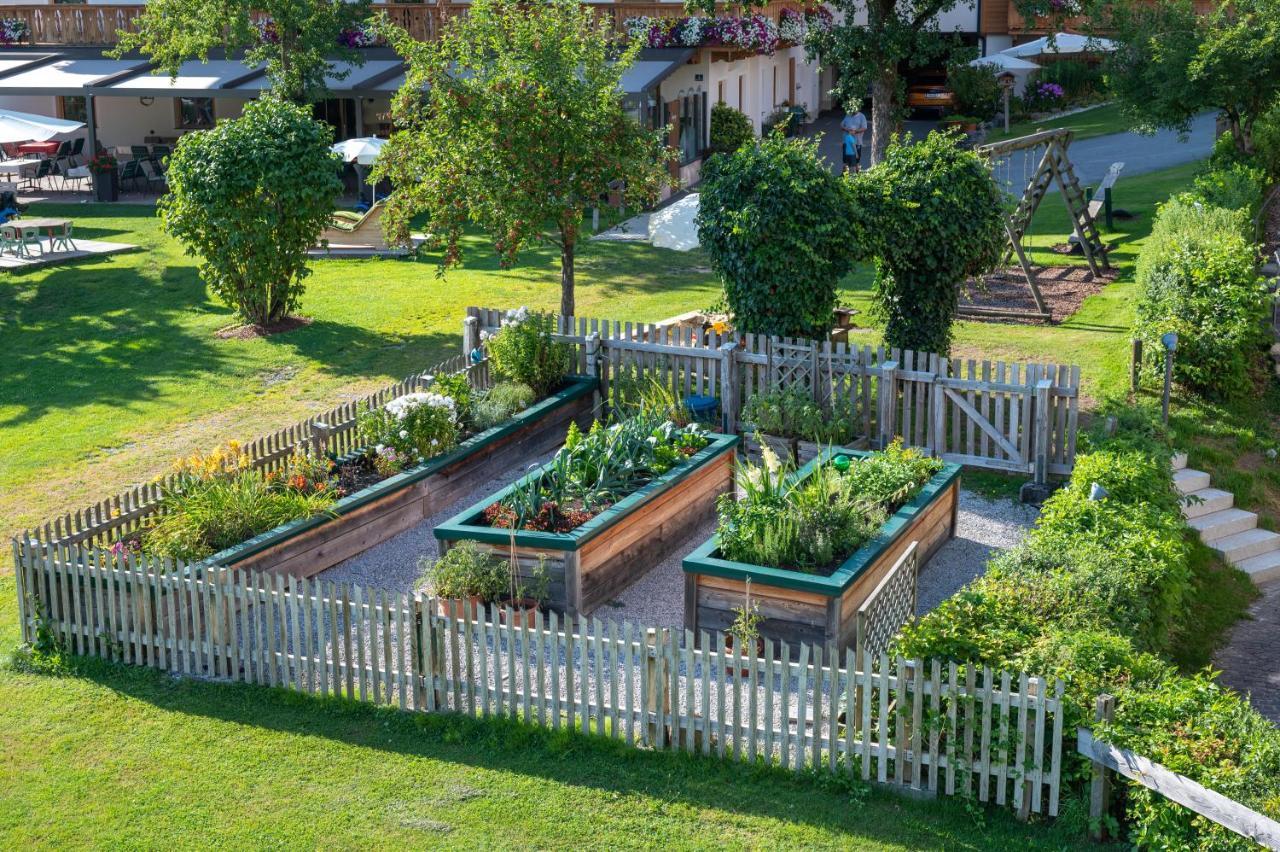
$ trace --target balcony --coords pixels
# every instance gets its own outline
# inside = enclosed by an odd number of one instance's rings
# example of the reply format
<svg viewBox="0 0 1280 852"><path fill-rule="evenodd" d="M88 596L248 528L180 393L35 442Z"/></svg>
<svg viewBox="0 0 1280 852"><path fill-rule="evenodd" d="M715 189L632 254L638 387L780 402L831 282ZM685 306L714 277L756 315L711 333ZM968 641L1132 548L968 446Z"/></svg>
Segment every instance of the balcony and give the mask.
<svg viewBox="0 0 1280 852"><path fill-rule="evenodd" d="M118 42L117 32L137 29L135 22L145 8L145 4L109 5L0 5L0 19L16 19L26 22L29 35L21 44L34 46L81 47L110 46ZM430 40L438 34L441 23L447 18L466 13L467 3L432 3L428 5L376 3L374 8L420 40ZM680 17L685 14L682 3L586 3L599 15L609 20L616 30L621 31L624 20L635 16ZM776 21L784 8L803 9L802 3L776 0L760 11ZM725 15L736 13L737 7L720 3Z"/></svg>
<svg viewBox="0 0 1280 852"><path fill-rule="evenodd" d="M1048 18L1038 18L1028 24L1013 3L1004 0L1007 4L1007 32L1013 36L1040 37L1055 32L1086 32L1087 19L1083 17L1070 18L1056 23ZM1216 0L1194 0L1193 7L1197 15L1207 15L1216 8Z"/></svg>

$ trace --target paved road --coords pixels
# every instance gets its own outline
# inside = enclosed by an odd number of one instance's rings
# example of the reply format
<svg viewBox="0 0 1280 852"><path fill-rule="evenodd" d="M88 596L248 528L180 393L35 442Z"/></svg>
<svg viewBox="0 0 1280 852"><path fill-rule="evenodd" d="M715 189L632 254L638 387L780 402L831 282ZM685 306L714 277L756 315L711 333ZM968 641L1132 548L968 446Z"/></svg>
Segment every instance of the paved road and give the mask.
<svg viewBox="0 0 1280 852"><path fill-rule="evenodd" d="M1249 608L1250 619L1239 621L1232 629L1228 644L1215 655L1214 666L1222 670L1221 680L1224 684L1249 695L1253 708L1280 725L1280 658L1276 650L1277 638L1280 634L1280 583L1270 583L1262 589L1263 595Z"/></svg>

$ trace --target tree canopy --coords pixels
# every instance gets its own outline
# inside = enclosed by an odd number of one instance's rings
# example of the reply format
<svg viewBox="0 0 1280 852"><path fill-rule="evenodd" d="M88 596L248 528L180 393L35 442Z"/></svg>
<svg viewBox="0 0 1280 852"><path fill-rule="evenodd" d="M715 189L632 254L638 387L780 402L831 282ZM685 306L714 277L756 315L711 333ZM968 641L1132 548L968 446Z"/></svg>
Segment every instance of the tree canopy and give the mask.
<svg viewBox="0 0 1280 852"><path fill-rule="evenodd" d="M786 138L775 132L759 143L746 145L731 153L719 153L704 166L697 219L699 240L724 284L727 302L740 332L819 338L825 337L832 324L838 281L848 272L858 247L858 229L841 181L816 154L816 141Z"/></svg>
<svg viewBox="0 0 1280 852"><path fill-rule="evenodd" d="M243 50L246 66L266 65L266 74L277 94L297 102L318 100L326 94L325 75L340 79L349 73L334 66L337 59L360 65L363 61L357 46L364 38L360 22L369 15L369 0L175 0L149 0L137 20L137 32L123 31L112 55L119 56L130 51L141 51L162 70L175 77L184 61L207 60L212 50L223 49L229 55Z"/></svg>
<svg viewBox="0 0 1280 852"><path fill-rule="evenodd" d="M297 308L308 274L307 255L330 220L341 184L337 176L340 162L330 150L332 128L311 118L309 109L270 97L247 104L241 117L219 122L215 129L184 134L168 159L169 192L157 202L166 231L181 241L187 254L198 257L201 277L245 322L267 326L280 321Z"/></svg>
<svg viewBox="0 0 1280 852"><path fill-rule="evenodd" d="M670 177L666 165L672 154L662 143L661 133L645 130L622 109L620 79L639 51L639 43L620 47L610 26L575 0L555 0L541 5L502 0L476 0L466 15L449 19L436 41L418 42L394 27L387 27L389 39L410 64L406 82L393 101L392 114L398 128L374 165L374 178L390 178L397 187L383 218L391 238L407 242L411 218L425 212L429 231L443 247L442 266L459 263L463 230L471 223L486 231L504 264L514 262L521 248L546 239L561 251L561 313L574 313L574 256L584 211L617 184L629 203L650 204Z"/></svg>

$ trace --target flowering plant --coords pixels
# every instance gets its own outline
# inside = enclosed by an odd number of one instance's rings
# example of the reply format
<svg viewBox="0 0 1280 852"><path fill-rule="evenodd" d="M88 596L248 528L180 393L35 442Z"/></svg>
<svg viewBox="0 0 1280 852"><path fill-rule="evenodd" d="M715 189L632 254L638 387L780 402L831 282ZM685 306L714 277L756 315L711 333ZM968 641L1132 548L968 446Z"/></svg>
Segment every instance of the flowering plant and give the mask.
<svg viewBox="0 0 1280 852"><path fill-rule="evenodd" d="M806 15L790 8L782 10L778 24L779 36L781 40L795 44L802 44L806 39L808 32L808 23Z"/></svg>
<svg viewBox="0 0 1280 852"><path fill-rule="evenodd" d="M86 161L86 165L90 172L96 174L103 174L113 172L118 168L118 161L114 155L107 151L103 150L96 153Z"/></svg>
<svg viewBox="0 0 1280 852"><path fill-rule="evenodd" d="M30 29L27 23L20 19L7 18L0 20L0 45L9 46L19 43L30 36Z"/></svg>
<svg viewBox="0 0 1280 852"><path fill-rule="evenodd" d="M357 416L357 429L360 440L373 448L373 463L380 473L393 472L451 449L458 443L460 427L456 403L451 397L432 392L415 392L393 399L381 408L368 407Z"/></svg>
<svg viewBox="0 0 1280 852"><path fill-rule="evenodd" d="M1045 100L1059 100L1064 97L1065 92L1062 86L1056 83L1048 82L1043 82L1038 85L1037 92L1040 97Z"/></svg>
<svg viewBox="0 0 1280 852"><path fill-rule="evenodd" d="M623 23L629 38L643 40L648 48L714 45L732 46L770 56L779 44L779 26L771 19L759 13L744 17L701 18L697 17L672 18L639 16L626 19ZM798 18L800 27L806 26L804 18L798 13L791 13Z"/></svg>
<svg viewBox="0 0 1280 852"><path fill-rule="evenodd" d="M539 397L553 390L563 381L570 365L571 351L568 344L554 340L555 318L550 313L532 312L523 307L507 313L497 334L485 337L492 364L496 372L503 378L528 385Z"/></svg>
<svg viewBox="0 0 1280 852"><path fill-rule="evenodd" d="M383 43L381 36L370 26L357 24L340 31L338 38L339 46L347 48L363 48L377 46Z"/></svg>

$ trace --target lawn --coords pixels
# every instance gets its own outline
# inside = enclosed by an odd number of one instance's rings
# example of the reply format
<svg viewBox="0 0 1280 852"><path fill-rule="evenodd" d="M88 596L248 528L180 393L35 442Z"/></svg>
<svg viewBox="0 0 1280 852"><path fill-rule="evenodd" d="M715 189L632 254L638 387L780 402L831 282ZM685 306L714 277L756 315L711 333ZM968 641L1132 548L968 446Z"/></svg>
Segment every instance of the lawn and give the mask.
<svg viewBox="0 0 1280 852"><path fill-rule="evenodd" d="M684 756L632 751L612 742L549 733L512 724L400 713L346 702L315 700L282 691L171 678L156 672L85 660L63 675L29 674L0 668L0 763L8 780L0 794L0 848L55 847L284 848L636 848L1045 849L1084 848L1081 802L1066 801L1067 814L1053 827L1018 824L1007 810L967 810L959 800L909 801L888 793ZM13 577L0 579L0 648L9 649L17 639Z"/></svg>
<svg viewBox="0 0 1280 852"><path fill-rule="evenodd" d="M533 306L551 309L558 305L558 254L550 250L530 251L515 269L500 270L492 253L479 240L469 244L466 267L439 278L434 263L393 260L333 260L316 262L301 308L311 325L266 339L219 339L214 332L235 322L232 313L205 290L190 259L162 232L151 208L139 205L33 205L32 215L72 215L82 236L138 243L147 251L0 278L0 446L0 518L6 535L61 511L70 510L164 471L174 456L233 437L246 438L272 430L453 354L460 344L462 309L468 304ZM956 355L1078 363L1083 367L1085 395L1094 399L1123 390L1133 295L1128 275L1093 298L1069 321L1055 328L964 322L956 327ZM578 305L583 316L654 320L714 303L720 289L701 252L680 253L633 244L589 243L578 259ZM1184 166L1125 181L1120 200L1139 217L1107 235L1117 265L1130 268L1157 202L1185 184L1195 167ZM1048 198L1029 239L1036 262L1064 262L1046 249L1065 240L1069 223L1061 205ZM870 305L871 275L864 268L846 281L845 301L865 311ZM857 339L877 342L875 328L866 328Z"/></svg>
<svg viewBox="0 0 1280 852"><path fill-rule="evenodd" d="M1127 131L1129 127L1120 111L1119 104L1108 102L1074 114L1048 120L1030 120L1019 122L1012 122L1007 133L1002 129L1002 117L997 117L993 129L986 138L986 142L994 142L1027 135L1044 130L1068 128L1074 131L1074 139L1078 140Z"/></svg>

